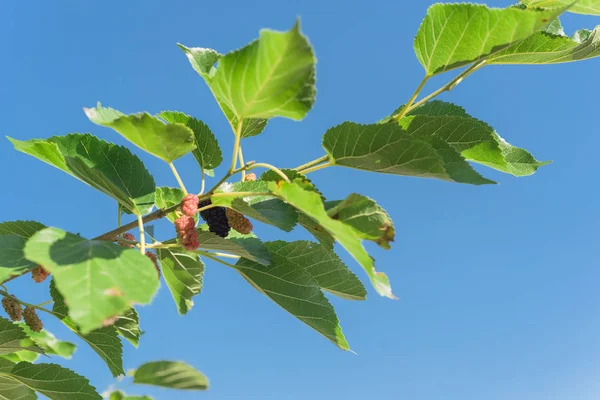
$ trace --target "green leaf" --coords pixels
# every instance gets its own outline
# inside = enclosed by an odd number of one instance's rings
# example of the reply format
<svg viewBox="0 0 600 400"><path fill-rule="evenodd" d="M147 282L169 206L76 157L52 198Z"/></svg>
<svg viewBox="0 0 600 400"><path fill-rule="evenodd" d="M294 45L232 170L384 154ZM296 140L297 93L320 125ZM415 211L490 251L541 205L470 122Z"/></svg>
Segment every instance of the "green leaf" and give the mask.
<svg viewBox="0 0 600 400"><path fill-rule="evenodd" d="M182 362L164 361L156 361L143 364L133 373L133 383L150 385L182 390L206 390L209 384L207 378L203 374L187 364Z"/></svg>
<svg viewBox="0 0 600 400"><path fill-rule="evenodd" d="M9 138L16 150L33 156L48 164L60 169L87 184L115 199L124 207L135 214L140 215L150 212L154 203L155 181L145 168L142 162L126 148L99 139L89 134L71 134L64 136L56 136L45 140L35 139L24 141Z"/></svg>
<svg viewBox="0 0 600 400"><path fill-rule="evenodd" d="M292 243L288 249L286 242L277 241L264 243L272 255L272 262L270 266L266 267L241 258L235 265L239 273L255 288L300 320L324 336L343 350L349 350L349 346L344 336L333 307L322 293L318 282L306 269L306 259L294 262L287 258L298 245ZM312 270L317 274L317 268Z"/></svg>
<svg viewBox="0 0 600 400"><path fill-rule="evenodd" d="M111 393L110 394L108 400L152 400L154 399L148 396L129 396L124 393L120 391L115 391Z"/></svg>
<svg viewBox="0 0 600 400"><path fill-rule="evenodd" d="M383 248L390 249L390 242L394 242L395 232L393 222L387 213L373 200L360 194L352 193L345 199L341 201L331 202L325 204L329 217L333 218L353 227L360 238L373 241Z"/></svg>
<svg viewBox="0 0 600 400"><path fill-rule="evenodd" d="M157 207L162 209L171 207L177 204L179 204L185 195L182 190L178 188L164 187L157 187L156 190L156 198L155 202ZM178 218L177 213L174 211L165 215L169 221L174 222ZM197 214L193 217L197 220Z"/></svg>
<svg viewBox="0 0 600 400"><path fill-rule="evenodd" d="M44 354L44 351L31 340L21 326L13 323L7 319L0 317L0 355L7 354L23 350L31 351L40 354Z"/></svg>
<svg viewBox="0 0 600 400"><path fill-rule="evenodd" d="M96 352L107 365L114 377L124 374L122 355L122 344L118 337L117 330L114 326L109 326L97 329L85 334L81 333L78 327L68 315L69 310L64 301L64 299L57 289L53 278L50 284L50 294L54 302L52 311L68 328L83 340Z"/></svg>
<svg viewBox="0 0 600 400"><path fill-rule="evenodd" d="M585 30L578 31L571 37L566 36L559 21L555 19L555 29L551 32L547 31L540 31L526 39L495 54L488 59L488 64L551 64L577 61L596 57L600 56L600 26L597 26L593 31Z"/></svg>
<svg viewBox="0 0 600 400"><path fill-rule="evenodd" d="M165 249L157 249L157 254L161 264L164 278L174 300L180 314L185 314L192 308L193 304L192 298L201 293L203 281L203 276L205 268L204 264L197 254L191 253L183 250Z"/></svg>
<svg viewBox="0 0 600 400"><path fill-rule="evenodd" d="M21 322L16 322L25 332L29 338L42 348L47 355L57 355L64 358L69 359L71 358L76 349L76 345L70 342L59 340L50 332L45 329L39 332L32 331L25 323Z"/></svg>
<svg viewBox="0 0 600 400"><path fill-rule="evenodd" d="M73 399L82 400L100 400L102 399L94 387L90 385L87 379L68 369L55 364L33 364L25 362L17 363L12 369L11 372L6 375L53 400L69 400Z"/></svg>
<svg viewBox="0 0 600 400"><path fill-rule="evenodd" d="M320 244L332 250L334 246L335 242L335 238L328 232L322 227L316 221L305 214L299 211L298 216L298 224L308 231L310 233L318 240Z"/></svg>
<svg viewBox="0 0 600 400"><path fill-rule="evenodd" d="M84 334L104 325L106 320L122 314L134 304L146 304L150 302L159 285L153 263L136 249L130 249L106 241L90 240L68 233L56 228L46 228L30 238L25 247L25 254L27 258L42 265L53 274L58 291L62 294L69 305L69 315Z"/></svg>
<svg viewBox="0 0 600 400"><path fill-rule="evenodd" d="M537 160L526 150L512 146L499 136L492 127L483 122L468 115L463 108L450 103L434 101L425 104L409 113L407 117L403 118L399 123L411 136L421 138L429 138L434 137L448 144L462 155L466 160L478 163L515 176L527 176L532 174L541 166L546 165L550 162L542 162Z"/></svg>
<svg viewBox="0 0 600 400"><path fill-rule="evenodd" d="M0 235L16 235L25 239L27 239L34 235L38 231L47 227L39 222L33 221L20 221L8 221L0 223Z"/></svg>
<svg viewBox="0 0 600 400"><path fill-rule="evenodd" d="M139 316L136 310L132 307L133 308L128 309L124 314L119 316L114 325L114 326L119 334L121 336L131 343L133 346L138 347L140 337L142 333L140 329L139 322Z"/></svg>
<svg viewBox="0 0 600 400"><path fill-rule="evenodd" d="M195 69L205 80L223 109L231 122L234 117L236 122L250 118L268 119L279 116L299 120L303 118L311 108L315 99L315 66L316 60L311 47L307 40L300 32L300 27L298 23L289 31L281 32L269 30L262 30L259 39L240 49L221 56L212 49L190 48L180 45ZM218 59L219 63L217 69L213 66Z"/></svg>
<svg viewBox="0 0 600 400"><path fill-rule="evenodd" d="M413 137L400 126L392 123L363 125L350 122L346 122L328 130L323 137L323 146L329 155L331 164L369 171L390 174L440 179L455 182L479 185L495 183L483 177L470 166L459 153L441 139L425 136Z"/></svg>
<svg viewBox="0 0 600 400"><path fill-rule="evenodd" d="M285 231L291 231L296 224L298 216L293 207L270 195L263 195L259 196L237 197L211 197L212 204L231 208L249 217L257 220L277 227ZM245 182L225 183L215 193L249 192L254 193L268 193L268 182L260 181Z"/></svg>
<svg viewBox="0 0 600 400"><path fill-rule="evenodd" d="M4 374L8 374L14 367L15 363L0 358L0 400L33 400L37 399L35 392L26 386L15 380L4 376Z"/></svg>
<svg viewBox="0 0 600 400"><path fill-rule="evenodd" d="M17 235L0 235L0 281L5 281L11 277L20 275L32 269L36 268L37 264L27 260L24 255L23 250L27 240Z"/></svg>
<svg viewBox="0 0 600 400"><path fill-rule="evenodd" d="M86 115L95 124L112 128L126 139L143 150L169 163L179 158L195 149L194 132L188 127L180 123L164 123L157 118L146 113L142 113L127 115L111 108L106 108L98 104L96 108L84 108Z"/></svg>
<svg viewBox="0 0 600 400"><path fill-rule="evenodd" d="M581 14L594 15L600 15L600 0L580 0L576 1L570 0L521 0L522 3L531 8L539 8L554 9L559 8L564 9L566 8L568 12Z"/></svg>
<svg viewBox="0 0 600 400"><path fill-rule="evenodd" d="M427 77L478 61L515 43L528 37L544 27L562 13L563 9L546 11L527 10L511 7L503 9L489 8L485 5L473 4L435 4L428 9L427 14L420 27L414 42L416 56L425 69Z"/></svg>
<svg viewBox="0 0 600 400"><path fill-rule="evenodd" d="M39 357L41 354L29 351L23 350L12 353L1 355L0 354L0 358L5 359L14 363L17 363L23 361L34 363Z"/></svg>
<svg viewBox="0 0 600 400"><path fill-rule="evenodd" d="M327 214L322 201L319 195L313 191L305 189L301 183L297 180L291 183L283 182L276 183L272 182L269 185L271 191L290 204L313 219L336 239L353 257L363 268L369 277L374 287L379 294L391 298L395 298L392 292L387 276L384 274L375 270L374 261L361 244L361 240L353 227L331 218Z"/></svg>
<svg viewBox="0 0 600 400"><path fill-rule="evenodd" d="M206 171L210 171L218 167L223 161L222 153L216 138L208 126L201 121L180 112L172 111L163 111L157 115L168 123L179 123L185 125L193 131L194 135L195 149L191 151L202 169Z"/></svg>
<svg viewBox="0 0 600 400"><path fill-rule="evenodd" d="M279 260L285 259L286 264L294 265L297 269L303 269L310 274L317 283L320 288L332 294L348 300L365 300L367 292L361 281L348 268L332 250L322 245L307 241L296 241L287 243L282 241L270 243L269 249L272 253L276 253L280 257Z"/></svg>

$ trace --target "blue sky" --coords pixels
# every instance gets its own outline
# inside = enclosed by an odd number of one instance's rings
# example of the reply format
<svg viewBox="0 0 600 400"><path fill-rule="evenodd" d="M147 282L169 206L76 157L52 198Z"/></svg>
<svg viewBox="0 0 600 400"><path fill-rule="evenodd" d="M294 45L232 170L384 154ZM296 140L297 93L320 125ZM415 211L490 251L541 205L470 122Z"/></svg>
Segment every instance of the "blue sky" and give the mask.
<svg viewBox="0 0 600 400"><path fill-rule="evenodd" d="M357 191L379 200L395 220L397 237L391 252L368 246L381 270L388 274L400 301L379 298L372 290L366 303L332 299L355 354L344 353L262 296L231 270L209 262L203 292L187 317L179 316L164 283L152 306L140 309L144 334L139 351L125 344L125 369L156 359L184 360L208 374L212 385L207 393L176 393L121 383L126 392L154 395L158 399L347 399L543 400L596 399L600 396L600 324L598 315L600 271L597 151L600 146L597 123L598 60L555 66L485 67L443 98L461 105L471 114L490 123L512 144L530 149L539 159L555 161L531 177L517 178L476 167L500 185L479 187L330 168L310 175L331 200ZM299 15L318 57L317 76L318 98L313 110L302 123L274 119L262 135L244 142L245 157L291 168L322 155L321 136L327 128L347 120L366 123L377 121L406 100L424 74L412 51L412 39L431 1L399 2L295 1L163 2L155 0L140 1L62 2L4 0L0 5L2 134L24 139L87 131L119 144L126 144L115 132L89 123L82 110L99 102L126 112L180 110L204 120L217 135L226 156L230 154L233 136L205 86L174 43L213 48L223 52L240 47L256 37L260 28L288 29ZM32 219L90 237L115 227L115 202L65 174L15 151L4 138L0 143L0 165L4 189L0 199L0 220ZM87 376L100 391L114 382L102 361L82 344L71 361L58 361ZM31 303L48 299L46 291L26 280L9 283L10 290ZM161 185L177 186L166 165L134 148ZM191 156L176 163L189 187L199 186L197 167ZM256 230L266 240L308 238L301 230L286 235L263 225ZM568 15L564 22L567 30L593 27L600 19ZM62 339L75 339L61 324L46 318L46 325ZM156 223L158 237L172 236L172 227ZM431 80L424 92L432 91L451 77ZM345 253L339 254L364 279L362 271ZM489 6L508 6L510 1L488 1Z"/></svg>

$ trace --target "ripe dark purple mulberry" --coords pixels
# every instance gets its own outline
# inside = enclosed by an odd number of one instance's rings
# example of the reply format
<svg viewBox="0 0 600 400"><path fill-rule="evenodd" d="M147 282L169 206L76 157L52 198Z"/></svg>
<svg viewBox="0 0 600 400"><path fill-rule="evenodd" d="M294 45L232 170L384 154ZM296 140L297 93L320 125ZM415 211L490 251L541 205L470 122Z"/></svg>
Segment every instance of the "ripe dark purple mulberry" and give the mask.
<svg viewBox="0 0 600 400"><path fill-rule="evenodd" d="M223 207L214 207L206 210L201 211L200 214L205 221L208 225L210 231L223 238L227 237L231 228L228 221L226 213L226 209ZM205 207L212 204L210 200L204 200L199 203L198 207L200 208Z"/></svg>

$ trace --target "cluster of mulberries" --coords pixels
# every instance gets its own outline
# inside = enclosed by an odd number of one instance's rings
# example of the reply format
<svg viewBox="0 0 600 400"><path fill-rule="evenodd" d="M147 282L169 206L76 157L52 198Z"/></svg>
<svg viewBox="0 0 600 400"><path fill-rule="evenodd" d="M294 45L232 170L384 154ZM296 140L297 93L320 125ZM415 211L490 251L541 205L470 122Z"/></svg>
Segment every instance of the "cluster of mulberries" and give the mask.
<svg viewBox="0 0 600 400"><path fill-rule="evenodd" d="M223 207L214 207L206 210L201 211L200 214L205 221L208 225L210 231L223 238L227 237L231 228L228 221L226 213L226 209ZM210 200L203 200L198 205L199 208L205 207L212 204Z"/></svg>
<svg viewBox="0 0 600 400"><path fill-rule="evenodd" d="M183 215L178 218L174 222L179 240L182 246L187 250L194 250L198 248L199 244L198 239L198 235L196 230L194 218L186 215Z"/></svg>
<svg viewBox="0 0 600 400"><path fill-rule="evenodd" d="M248 234L252 232L253 226L250 220L249 220L242 214L232 209L226 208L226 214L229 224L233 229L242 234Z"/></svg>
<svg viewBox="0 0 600 400"><path fill-rule="evenodd" d="M30 307L26 307L23 313L23 317L24 321L31 330L35 332L40 332L43 328L43 324L36 312L34 308Z"/></svg>
<svg viewBox="0 0 600 400"><path fill-rule="evenodd" d="M23 315L23 311L19 303L16 302L14 298L10 297L4 297L2 300L2 305L5 311L8 315L12 321L20 321Z"/></svg>
<svg viewBox="0 0 600 400"><path fill-rule="evenodd" d="M188 216L192 217L197 213L198 207L198 197L193 194L189 194L184 197L184 198L181 203L181 209L183 213L184 214Z"/></svg>
<svg viewBox="0 0 600 400"><path fill-rule="evenodd" d="M247 182L252 181L256 181L257 179L257 177L255 173L248 173L247 175L246 173L245 180Z"/></svg>
<svg viewBox="0 0 600 400"><path fill-rule="evenodd" d="M37 283L41 283L51 274L46 270L40 265L39 264L36 268L31 271L31 275L33 280Z"/></svg>
<svg viewBox="0 0 600 400"><path fill-rule="evenodd" d="M158 278L160 279L161 273L157 260L157 256L153 252L147 251L146 251L145 255L152 261L156 269L158 274Z"/></svg>

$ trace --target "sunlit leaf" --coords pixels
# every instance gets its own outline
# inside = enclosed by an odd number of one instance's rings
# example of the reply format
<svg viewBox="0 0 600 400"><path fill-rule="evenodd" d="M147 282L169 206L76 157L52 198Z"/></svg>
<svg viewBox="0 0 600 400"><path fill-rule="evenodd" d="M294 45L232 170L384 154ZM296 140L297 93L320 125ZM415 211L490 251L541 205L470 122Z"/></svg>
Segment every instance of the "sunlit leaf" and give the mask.
<svg viewBox="0 0 600 400"><path fill-rule="evenodd" d="M200 372L186 363L170 361L156 361L141 365L133 374L133 383L150 385L182 390L206 390L209 384L207 378Z"/></svg>
<svg viewBox="0 0 600 400"><path fill-rule="evenodd" d="M180 123L164 123L157 118L146 113L126 115L114 109L102 107L99 103L96 108L85 108L84 110L89 119L96 124L112 128L128 140L143 150L167 162L171 162L190 152L196 148L193 131L185 125Z"/></svg>
<svg viewBox="0 0 600 400"><path fill-rule="evenodd" d="M531 8L563 9L566 8L568 12L592 15L600 15L600 0L576 0L578 1L570 0L521 0L521 2Z"/></svg>
<svg viewBox="0 0 600 400"><path fill-rule="evenodd" d="M125 208L136 214L140 215L150 212L154 204L155 186L153 177L148 173L141 160L124 147L107 142L88 134L72 134L64 136L56 136L45 140L35 139L24 141L9 138L16 150L33 156L48 164L60 169L87 184L115 199Z"/></svg>
<svg viewBox="0 0 600 400"><path fill-rule="evenodd" d="M528 37L541 29L562 13L562 9L545 11L531 10L524 10L513 7L502 9L492 8L479 4L442 4L438 3L430 7L420 27L414 42L414 48L418 59L429 76L462 66L480 60L513 44Z"/></svg>
<svg viewBox="0 0 600 400"><path fill-rule="evenodd" d="M23 350L35 352L40 354L44 354L43 349L37 346L27 335L24 329L17 324L13 323L7 319L0 317L0 354L7 354Z"/></svg>
<svg viewBox="0 0 600 400"><path fill-rule="evenodd" d="M30 238L25 247L25 257L41 265L53 274L57 289L64 297L69 306L69 315L84 334L104 325L106 321L123 313L134 304L148 304L159 287L155 267L148 257L141 255L137 249L130 249L106 241L90 240L68 233L56 228L46 228Z"/></svg>
<svg viewBox="0 0 600 400"><path fill-rule="evenodd" d="M136 347L138 347L140 337L142 333L140 329L139 322L139 316L136 310L132 307L123 314L119 316L117 320L115 321L114 326L118 333L129 342Z"/></svg>
<svg viewBox="0 0 600 400"><path fill-rule="evenodd" d="M198 255L179 249L158 249L157 254L161 264L164 278L178 309L179 314L185 314L192 308L193 304L192 298L200 293L202 289L203 277L205 267Z"/></svg>

